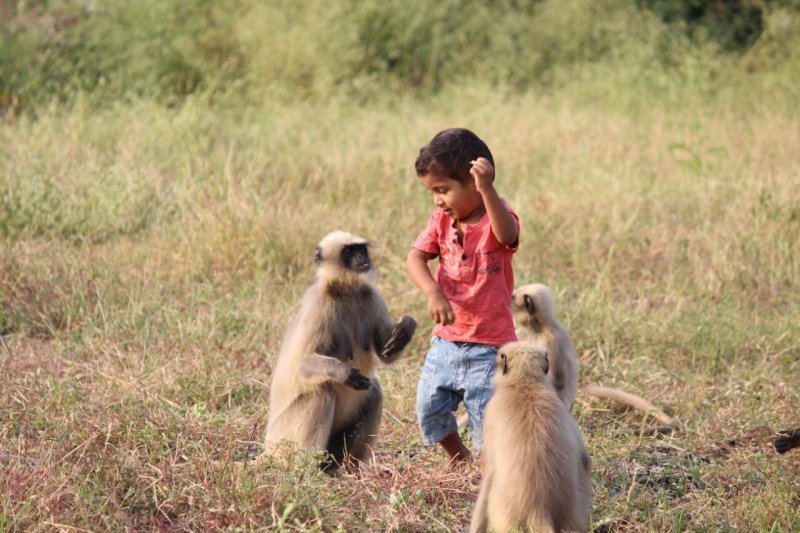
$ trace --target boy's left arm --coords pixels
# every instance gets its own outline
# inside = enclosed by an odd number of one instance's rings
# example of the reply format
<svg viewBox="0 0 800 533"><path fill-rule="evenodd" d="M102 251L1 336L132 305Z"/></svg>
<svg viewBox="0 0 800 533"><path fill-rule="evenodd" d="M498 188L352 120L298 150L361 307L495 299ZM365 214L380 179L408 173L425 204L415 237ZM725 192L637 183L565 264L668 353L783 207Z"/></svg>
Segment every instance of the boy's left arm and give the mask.
<svg viewBox="0 0 800 533"><path fill-rule="evenodd" d="M518 230L514 219L502 203L499 196L493 186L494 170L490 162L482 157L474 161L470 171L478 191L481 195L490 221L491 227L496 239L503 245L511 247L517 243L518 235Z"/></svg>

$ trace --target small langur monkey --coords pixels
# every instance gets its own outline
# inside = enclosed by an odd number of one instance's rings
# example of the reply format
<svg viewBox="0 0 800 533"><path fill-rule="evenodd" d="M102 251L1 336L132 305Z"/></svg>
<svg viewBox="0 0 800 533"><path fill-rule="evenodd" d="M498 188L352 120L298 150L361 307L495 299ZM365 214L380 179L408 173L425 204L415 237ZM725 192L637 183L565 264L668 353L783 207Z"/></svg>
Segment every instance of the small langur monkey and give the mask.
<svg viewBox="0 0 800 533"><path fill-rule="evenodd" d="M548 287L542 284L529 284L516 289L512 296L512 310L520 340L529 340L539 344L547 350L551 364L551 369L555 370L552 381L556 390L566 405L570 406L577 387L578 368L577 359L569 336L565 329L556 318L552 295ZM585 393L598 398L610 399L647 413L664 426L656 430L665 430L673 421L671 417L644 398L617 389L595 385L588 385L580 388Z"/></svg>
<svg viewBox="0 0 800 533"><path fill-rule="evenodd" d="M329 458L321 467L332 473L348 458L366 461L378 432L382 411L382 391L375 370L376 362L393 363L414 335L416 323L411 316L403 316L397 323L391 318L385 301L372 281L374 273L366 239L336 230L324 237L316 248L317 281L305 292L298 312L289 326L272 376L268 423L265 437L267 454L275 454L282 443L291 443L303 450L319 449L327 452Z"/></svg>
<svg viewBox="0 0 800 533"><path fill-rule="evenodd" d="M541 346L547 351L550 364L550 371L548 377L561 400L570 408L576 393L579 370L577 359L569 336L566 330L556 318L552 294L548 287L542 284L528 284L513 291L511 304L518 339L531 342ZM674 420L646 399L617 389L595 385L587 385L580 388L583 392L593 397L609 399L647 413L662 425L651 431L657 432L669 431ZM466 425L468 419L465 414L458 418L459 427Z"/></svg>
<svg viewBox="0 0 800 533"><path fill-rule="evenodd" d="M512 295L512 310L517 336L520 341L528 341L538 345L547 351L550 371L547 375L562 402L570 409L576 392L579 372L578 363L570 337L555 315L552 294L547 286L540 284L530 284L515 290Z"/></svg>
<svg viewBox="0 0 800 533"><path fill-rule="evenodd" d="M549 366L546 352L534 344L519 341L503 345L497 352L497 366L493 382L495 390L486 407L484 422L484 469L478 498L473 513L470 528L471 533L486 532L487 528L500 532L519 530L535 532L587 531L589 526L591 491L591 459L585 447L580 430L565 404L557 395L547 375Z"/></svg>

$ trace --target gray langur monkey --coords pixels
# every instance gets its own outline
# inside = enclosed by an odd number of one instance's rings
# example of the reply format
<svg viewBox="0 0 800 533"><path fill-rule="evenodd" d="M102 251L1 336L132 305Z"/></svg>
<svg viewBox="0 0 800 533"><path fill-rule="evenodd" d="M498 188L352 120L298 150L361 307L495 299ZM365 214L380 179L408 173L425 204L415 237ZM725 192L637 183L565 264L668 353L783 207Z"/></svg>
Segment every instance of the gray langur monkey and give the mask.
<svg viewBox="0 0 800 533"><path fill-rule="evenodd" d="M545 284L528 284L515 289L512 294L511 307L518 339L535 343L547 351L550 364L550 371L548 377L559 397L569 409L572 404L576 393L579 371L578 361L569 334L556 317L552 293ZM593 397L609 399L647 413L662 425L649 431L660 432L672 430L673 419L650 402L642 397L616 389L594 385L585 385L580 390ZM469 420L465 413L458 418L458 427L464 427Z"/></svg>
<svg viewBox="0 0 800 533"><path fill-rule="evenodd" d="M552 294L548 287L542 284L529 284L516 289L512 296L512 309L519 339L532 341L547 350L550 362L553 384L562 401L569 407L576 392L578 373L577 359L569 336L565 329L556 318L555 314ZM580 390L591 396L613 400L647 413L664 426L655 431L667 431L674 420L646 399L617 389L595 385L585 385Z"/></svg>
<svg viewBox="0 0 800 533"><path fill-rule="evenodd" d="M547 375L560 399L570 409L576 393L579 369L576 355L569 336L560 322L556 319L552 294L548 287L542 284L530 284L516 289L512 294L512 311L518 339L533 342L547 351L550 370Z"/></svg>
<svg viewBox="0 0 800 533"><path fill-rule="evenodd" d="M327 451L328 460L321 465L327 472L335 471L346 459L365 460L376 438L382 414L382 390L375 372L376 362L393 363L414 335L416 323L411 316L403 316L397 323L391 318L386 302L373 282L374 272L366 240L343 231L337 231L324 236L316 250L317 280L304 294L299 310L289 326L272 376L268 423L265 437L267 454L274 454L282 443L289 442L301 449L318 449Z"/></svg>
<svg viewBox="0 0 800 533"><path fill-rule="evenodd" d="M591 497L591 459L585 447L580 430L565 404L557 395L548 377L548 355L542 348L528 342L518 342L503 345L497 352L497 366L493 380L494 392L487 405L484 420L484 469L478 498L472 516L470 533L485 532L489 528L499 532L518 530L541 532L572 531L587 531L589 526Z"/></svg>

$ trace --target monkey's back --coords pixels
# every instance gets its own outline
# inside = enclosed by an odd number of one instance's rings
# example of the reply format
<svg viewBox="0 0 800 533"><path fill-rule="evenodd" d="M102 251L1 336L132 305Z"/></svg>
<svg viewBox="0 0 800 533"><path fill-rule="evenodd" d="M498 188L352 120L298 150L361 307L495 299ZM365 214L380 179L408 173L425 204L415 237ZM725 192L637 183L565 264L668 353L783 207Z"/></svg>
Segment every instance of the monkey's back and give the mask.
<svg viewBox="0 0 800 533"><path fill-rule="evenodd" d="M499 385L486 407L484 438L488 466L494 473L494 483L504 485L494 487L489 494L488 508L489 524L499 530L522 525L539 527L543 524L551 524L555 529L587 530L589 518L589 480L583 467L582 460L585 450L578 428L562 401L557 397L551 385L543 382L534 384Z"/></svg>
<svg viewBox="0 0 800 533"><path fill-rule="evenodd" d="M576 355L570 338L565 329L557 320L553 319L542 332L537 332L529 327L523 327L517 332L519 339L539 345L547 351L550 359L550 371L547 376L554 387L558 396L565 405L569 406L573 403L577 388L579 369Z"/></svg>

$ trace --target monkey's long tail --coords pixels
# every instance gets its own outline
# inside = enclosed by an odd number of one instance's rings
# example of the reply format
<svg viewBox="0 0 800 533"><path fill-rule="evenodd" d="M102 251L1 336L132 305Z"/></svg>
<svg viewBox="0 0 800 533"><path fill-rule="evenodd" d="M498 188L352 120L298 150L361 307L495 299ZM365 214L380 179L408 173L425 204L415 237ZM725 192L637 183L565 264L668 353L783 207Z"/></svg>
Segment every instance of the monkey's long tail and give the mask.
<svg viewBox="0 0 800 533"><path fill-rule="evenodd" d="M588 385L581 388L585 393L595 397L609 399L645 412L654 418L655 420L664 425L672 425L673 419L649 401L639 396L616 389L594 385Z"/></svg>
<svg viewBox="0 0 800 533"><path fill-rule="evenodd" d="M605 399L610 399L619 403L635 408L648 414L662 425L652 431L658 433L668 432L674 429L673 418L668 415L649 401L639 396L616 389L612 388L595 385L588 385L579 388L587 394L594 397ZM468 417L466 413L462 413L457 419L458 428L464 428L468 423Z"/></svg>

